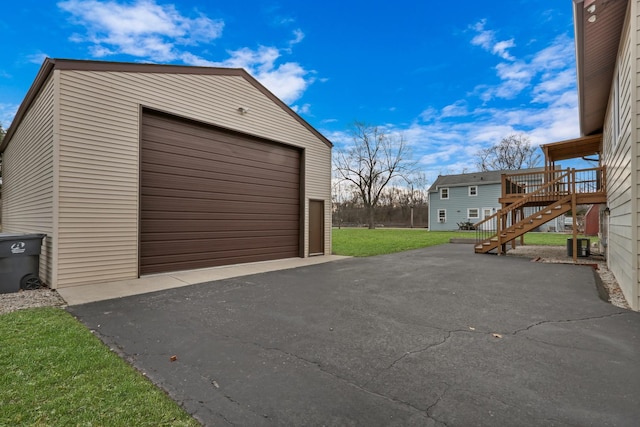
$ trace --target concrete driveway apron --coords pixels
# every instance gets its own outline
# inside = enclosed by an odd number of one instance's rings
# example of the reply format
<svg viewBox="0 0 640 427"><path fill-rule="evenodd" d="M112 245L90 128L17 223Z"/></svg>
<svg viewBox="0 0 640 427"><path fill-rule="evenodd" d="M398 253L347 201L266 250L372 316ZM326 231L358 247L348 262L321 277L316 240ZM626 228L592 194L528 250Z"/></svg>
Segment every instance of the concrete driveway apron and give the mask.
<svg viewBox="0 0 640 427"><path fill-rule="evenodd" d="M526 259L474 254L469 245L446 245L396 254L334 262L212 282L141 295L69 307L69 311L204 424L260 426L278 425L445 426L636 426L640 424L640 314L614 307L598 298L593 270L582 266L533 263Z"/></svg>

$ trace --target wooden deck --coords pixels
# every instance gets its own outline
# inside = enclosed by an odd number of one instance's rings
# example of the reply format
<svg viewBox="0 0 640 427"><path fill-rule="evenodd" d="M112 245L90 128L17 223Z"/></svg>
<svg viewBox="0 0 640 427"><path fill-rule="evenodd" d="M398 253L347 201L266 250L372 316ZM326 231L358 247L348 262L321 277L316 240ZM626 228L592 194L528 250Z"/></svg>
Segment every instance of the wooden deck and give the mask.
<svg viewBox="0 0 640 427"><path fill-rule="evenodd" d="M476 236L475 253L486 253L497 249L499 254L506 250L506 244L547 222L569 212L575 213L577 204L589 204L606 203L606 167L587 169L545 170L538 172L502 174L502 194L499 200L503 207L495 214L474 225ZM574 238L577 233L574 228Z"/></svg>

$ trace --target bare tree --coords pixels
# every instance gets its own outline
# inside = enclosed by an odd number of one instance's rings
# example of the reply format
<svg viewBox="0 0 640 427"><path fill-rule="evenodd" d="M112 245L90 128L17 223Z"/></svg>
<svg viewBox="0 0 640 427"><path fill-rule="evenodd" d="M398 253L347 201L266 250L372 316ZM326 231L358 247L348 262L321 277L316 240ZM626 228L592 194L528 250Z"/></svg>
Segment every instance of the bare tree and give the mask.
<svg viewBox="0 0 640 427"><path fill-rule="evenodd" d="M505 137L498 143L488 148L480 150L477 154L478 161L477 165L482 171L499 170L515 170L534 167L538 165L541 157L540 153L538 153L536 147L532 147L529 137L523 134L512 134Z"/></svg>
<svg viewBox="0 0 640 427"><path fill-rule="evenodd" d="M356 121L351 128L352 143L343 149L336 150L334 158L334 164L337 176L342 180L354 184L361 198L367 213L367 221L370 229L375 229L375 210L378 205L382 192L389 182L395 179L403 179L408 182L416 163L410 159L409 149L403 135L395 136L387 134L381 128Z"/></svg>

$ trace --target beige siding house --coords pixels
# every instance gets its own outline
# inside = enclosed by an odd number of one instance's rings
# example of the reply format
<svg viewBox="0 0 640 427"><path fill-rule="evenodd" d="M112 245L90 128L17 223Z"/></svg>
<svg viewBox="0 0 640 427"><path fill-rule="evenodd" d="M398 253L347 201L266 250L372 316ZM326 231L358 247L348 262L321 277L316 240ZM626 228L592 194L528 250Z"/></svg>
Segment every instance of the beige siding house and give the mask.
<svg viewBox="0 0 640 427"><path fill-rule="evenodd" d="M640 96L640 0L573 0L575 25L580 119L581 132L583 136L602 133L602 147L601 160L607 171L607 204L602 206L601 225L602 241L606 249L608 264L633 310L640 310L640 150L640 112L639 108Z"/></svg>
<svg viewBox="0 0 640 427"><path fill-rule="evenodd" d="M135 278L142 274L291 257L331 253L331 143L242 69L214 68L46 59L3 142L3 232L46 232L41 259L41 279L54 288Z"/></svg>

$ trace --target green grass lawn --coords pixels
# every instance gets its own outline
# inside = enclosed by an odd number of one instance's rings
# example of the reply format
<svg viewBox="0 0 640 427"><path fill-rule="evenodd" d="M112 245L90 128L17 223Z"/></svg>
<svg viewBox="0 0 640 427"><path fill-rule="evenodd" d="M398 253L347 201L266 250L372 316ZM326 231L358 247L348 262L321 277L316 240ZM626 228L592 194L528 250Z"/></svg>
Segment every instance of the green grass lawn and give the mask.
<svg viewBox="0 0 640 427"><path fill-rule="evenodd" d="M363 257L397 252L448 243L451 238L466 238L475 239L475 232L451 232L429 231L425 229L380 229L370 230L366 228L344 228L340 229L334 228L332 232L333 246L333 254ZM571 234L553 233L526 233L525 238L525 244L539 245L564 246ZM595 238L591 237L592 243Z"/></svg>
<svg viewBox="0 0 640 427"><path fill-rule="evenodd" d="M150 381L110 350L79 322L64 310L57 308L41 308L17 311L0 316L0 426L199 426L196 421Z"/></svg>

